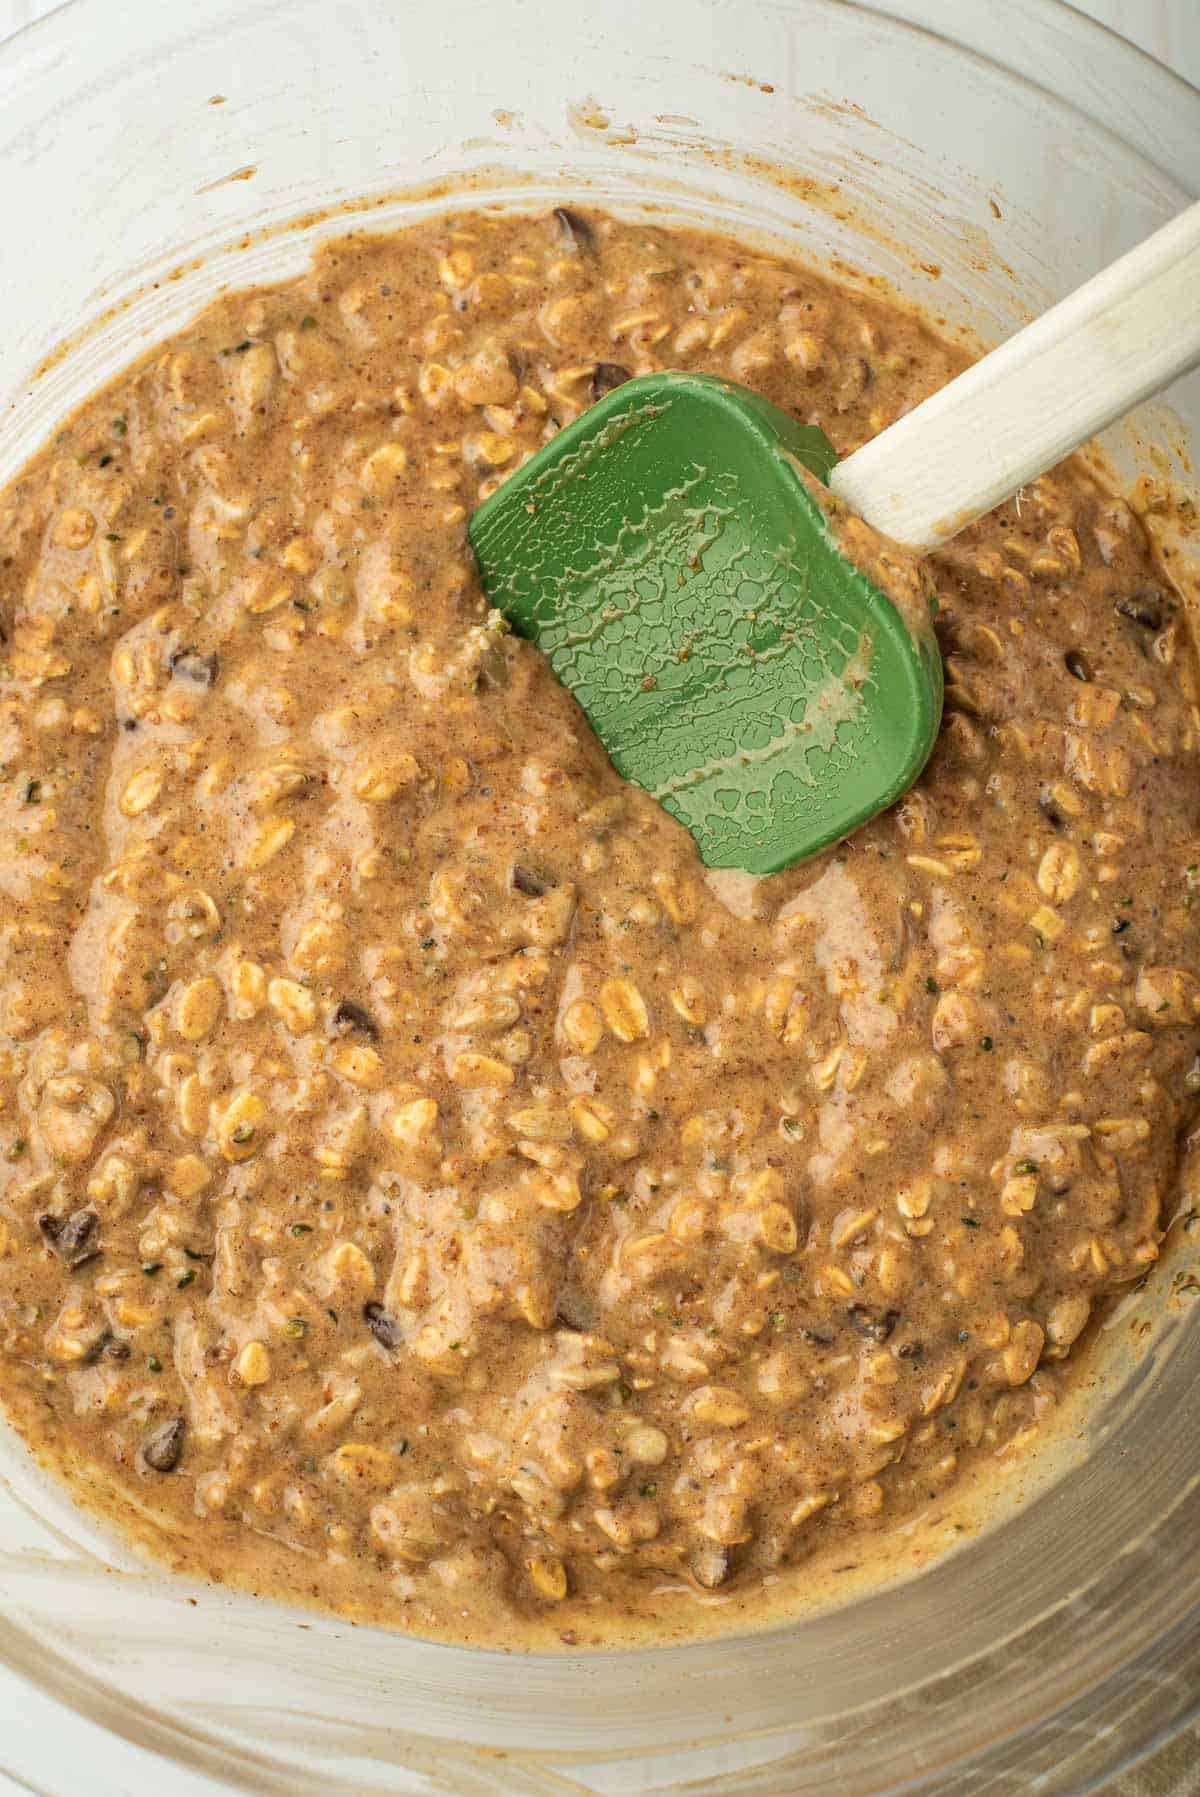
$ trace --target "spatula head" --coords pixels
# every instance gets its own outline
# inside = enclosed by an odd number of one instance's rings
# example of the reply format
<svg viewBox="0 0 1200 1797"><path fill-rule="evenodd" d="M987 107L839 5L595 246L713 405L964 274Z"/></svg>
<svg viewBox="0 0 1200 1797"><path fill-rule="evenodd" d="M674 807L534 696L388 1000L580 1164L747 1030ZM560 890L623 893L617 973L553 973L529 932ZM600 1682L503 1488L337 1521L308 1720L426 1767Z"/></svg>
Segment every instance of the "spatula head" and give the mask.
<svg viewBox="0 0 1200 1797"><path fill-rule="evenodd" d="M706 864L769 874L837 840L894 801L917 777L933 745L941 713L943 671L931 633L912 633L888 597L836 548L824 513L795 464L827 482L836 456L821 430L799 424L747 389L711 376L666 373L634 379L608 394L540 450L478 509L469 528L488 596L518 632L534 640L583 707L620 773L644 787L693 832Z"/></svg>

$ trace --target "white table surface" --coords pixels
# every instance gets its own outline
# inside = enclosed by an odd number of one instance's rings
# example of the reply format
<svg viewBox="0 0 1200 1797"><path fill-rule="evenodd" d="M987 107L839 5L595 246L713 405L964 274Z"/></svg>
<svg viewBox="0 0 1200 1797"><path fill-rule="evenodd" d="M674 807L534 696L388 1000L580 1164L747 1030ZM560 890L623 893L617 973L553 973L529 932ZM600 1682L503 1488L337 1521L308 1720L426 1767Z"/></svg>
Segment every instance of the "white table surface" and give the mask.
<svg viewBox="0 0 1200 1797"><path fill-rule="evenodd" d="M0 1668L0 1797L31 1791L39 1797L128 1797L151 1791L158 1797L213 1797L221 1787L186 1773L83 1722ZM1118 31L1200 87L1200 0L1074 0L1076 8ZM1200 1797L1200 1731L1196 1729L1112 1789L1111 1797ZM51 11L58 0L0 0L0 41L22 25ZM46 1743L53 1738L55 1768L73 1762L79 1771L70 1787L48 1772ZM186 4L189 0L163 0L164 4Z"/></svg>

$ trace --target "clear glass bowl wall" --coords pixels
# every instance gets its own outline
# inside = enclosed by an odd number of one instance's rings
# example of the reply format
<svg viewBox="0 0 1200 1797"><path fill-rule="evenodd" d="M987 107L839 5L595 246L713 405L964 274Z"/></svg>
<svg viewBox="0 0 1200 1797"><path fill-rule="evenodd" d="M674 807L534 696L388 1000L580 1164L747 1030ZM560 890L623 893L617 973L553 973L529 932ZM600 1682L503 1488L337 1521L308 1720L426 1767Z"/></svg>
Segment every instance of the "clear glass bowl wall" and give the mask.
<svg viewBox="0 0 1200 1797"><path fill-rule="evenodd" d="M228 284L296 273L320 235L470 202L541 204L566 192L782 239L802 254L874 272L988 342L1076 283L1192 199L1200 176L1200 96L1057 0L761 0L751 9L713 0L439 0L437 7L373 0L210 0L196 8L158 0L77 0L0 51L0 478L7 478L84 394ZM90 1718L197 1771L261 1791L674 1792L1082 1791L1182 1721L1200 1690L1200 1328L1167 1293L1169 1268L1138 1300L1155 1329L1136 1361L1115 1329L1102 1400L1084 1432L1012 1517L922 1577L774 1634L662 1652L521 1660L424 1644L177 1582L135 1563L40 1478L9 1434L0 1431L0 1658ZM1200 383L1173 393L1174 422L1148 412L1106 445L1126 474L1136 473L1153 438L1184 458L1188 429L1200 439Z"/></svg>

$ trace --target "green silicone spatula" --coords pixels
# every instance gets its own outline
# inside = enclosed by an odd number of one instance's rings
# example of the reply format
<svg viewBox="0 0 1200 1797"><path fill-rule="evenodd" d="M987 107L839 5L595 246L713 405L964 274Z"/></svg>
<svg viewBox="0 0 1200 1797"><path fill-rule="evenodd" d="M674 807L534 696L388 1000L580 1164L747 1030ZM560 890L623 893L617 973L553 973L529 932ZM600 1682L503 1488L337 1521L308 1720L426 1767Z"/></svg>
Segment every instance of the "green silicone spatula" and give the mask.
<svg viewBox="0 0 1200 1797"><path fill-rule="evenodd" d="M550 441L478 508L469 528L487 594L518 631L534 640L585 710L619 772L643 786L691 830L708 865L769 874L839 839L895 800L917 777L935 742L942 704L942 665L926 616L908 616L840 548L819 483L893 541L921 552L936 546L1200 358L1200 205L1196 206L840 464L822 430L796 421L750 390L714 376L652 373L615 388Z"/></svg>

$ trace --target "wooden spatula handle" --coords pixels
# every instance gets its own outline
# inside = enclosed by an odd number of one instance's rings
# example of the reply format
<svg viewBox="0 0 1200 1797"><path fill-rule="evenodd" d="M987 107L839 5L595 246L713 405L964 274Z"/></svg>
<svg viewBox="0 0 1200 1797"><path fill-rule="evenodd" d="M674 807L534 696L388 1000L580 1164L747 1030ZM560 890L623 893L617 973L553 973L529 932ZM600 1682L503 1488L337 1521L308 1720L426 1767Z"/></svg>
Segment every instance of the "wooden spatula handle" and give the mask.
<svg viewBox="0 0 1200 1797"><path fill-rule="evenodd" d="M1149 396L1200 362L1200 207L1197 203L839 464L832 474L831 488L873 527L917 551L933 549Z"/></svg>

